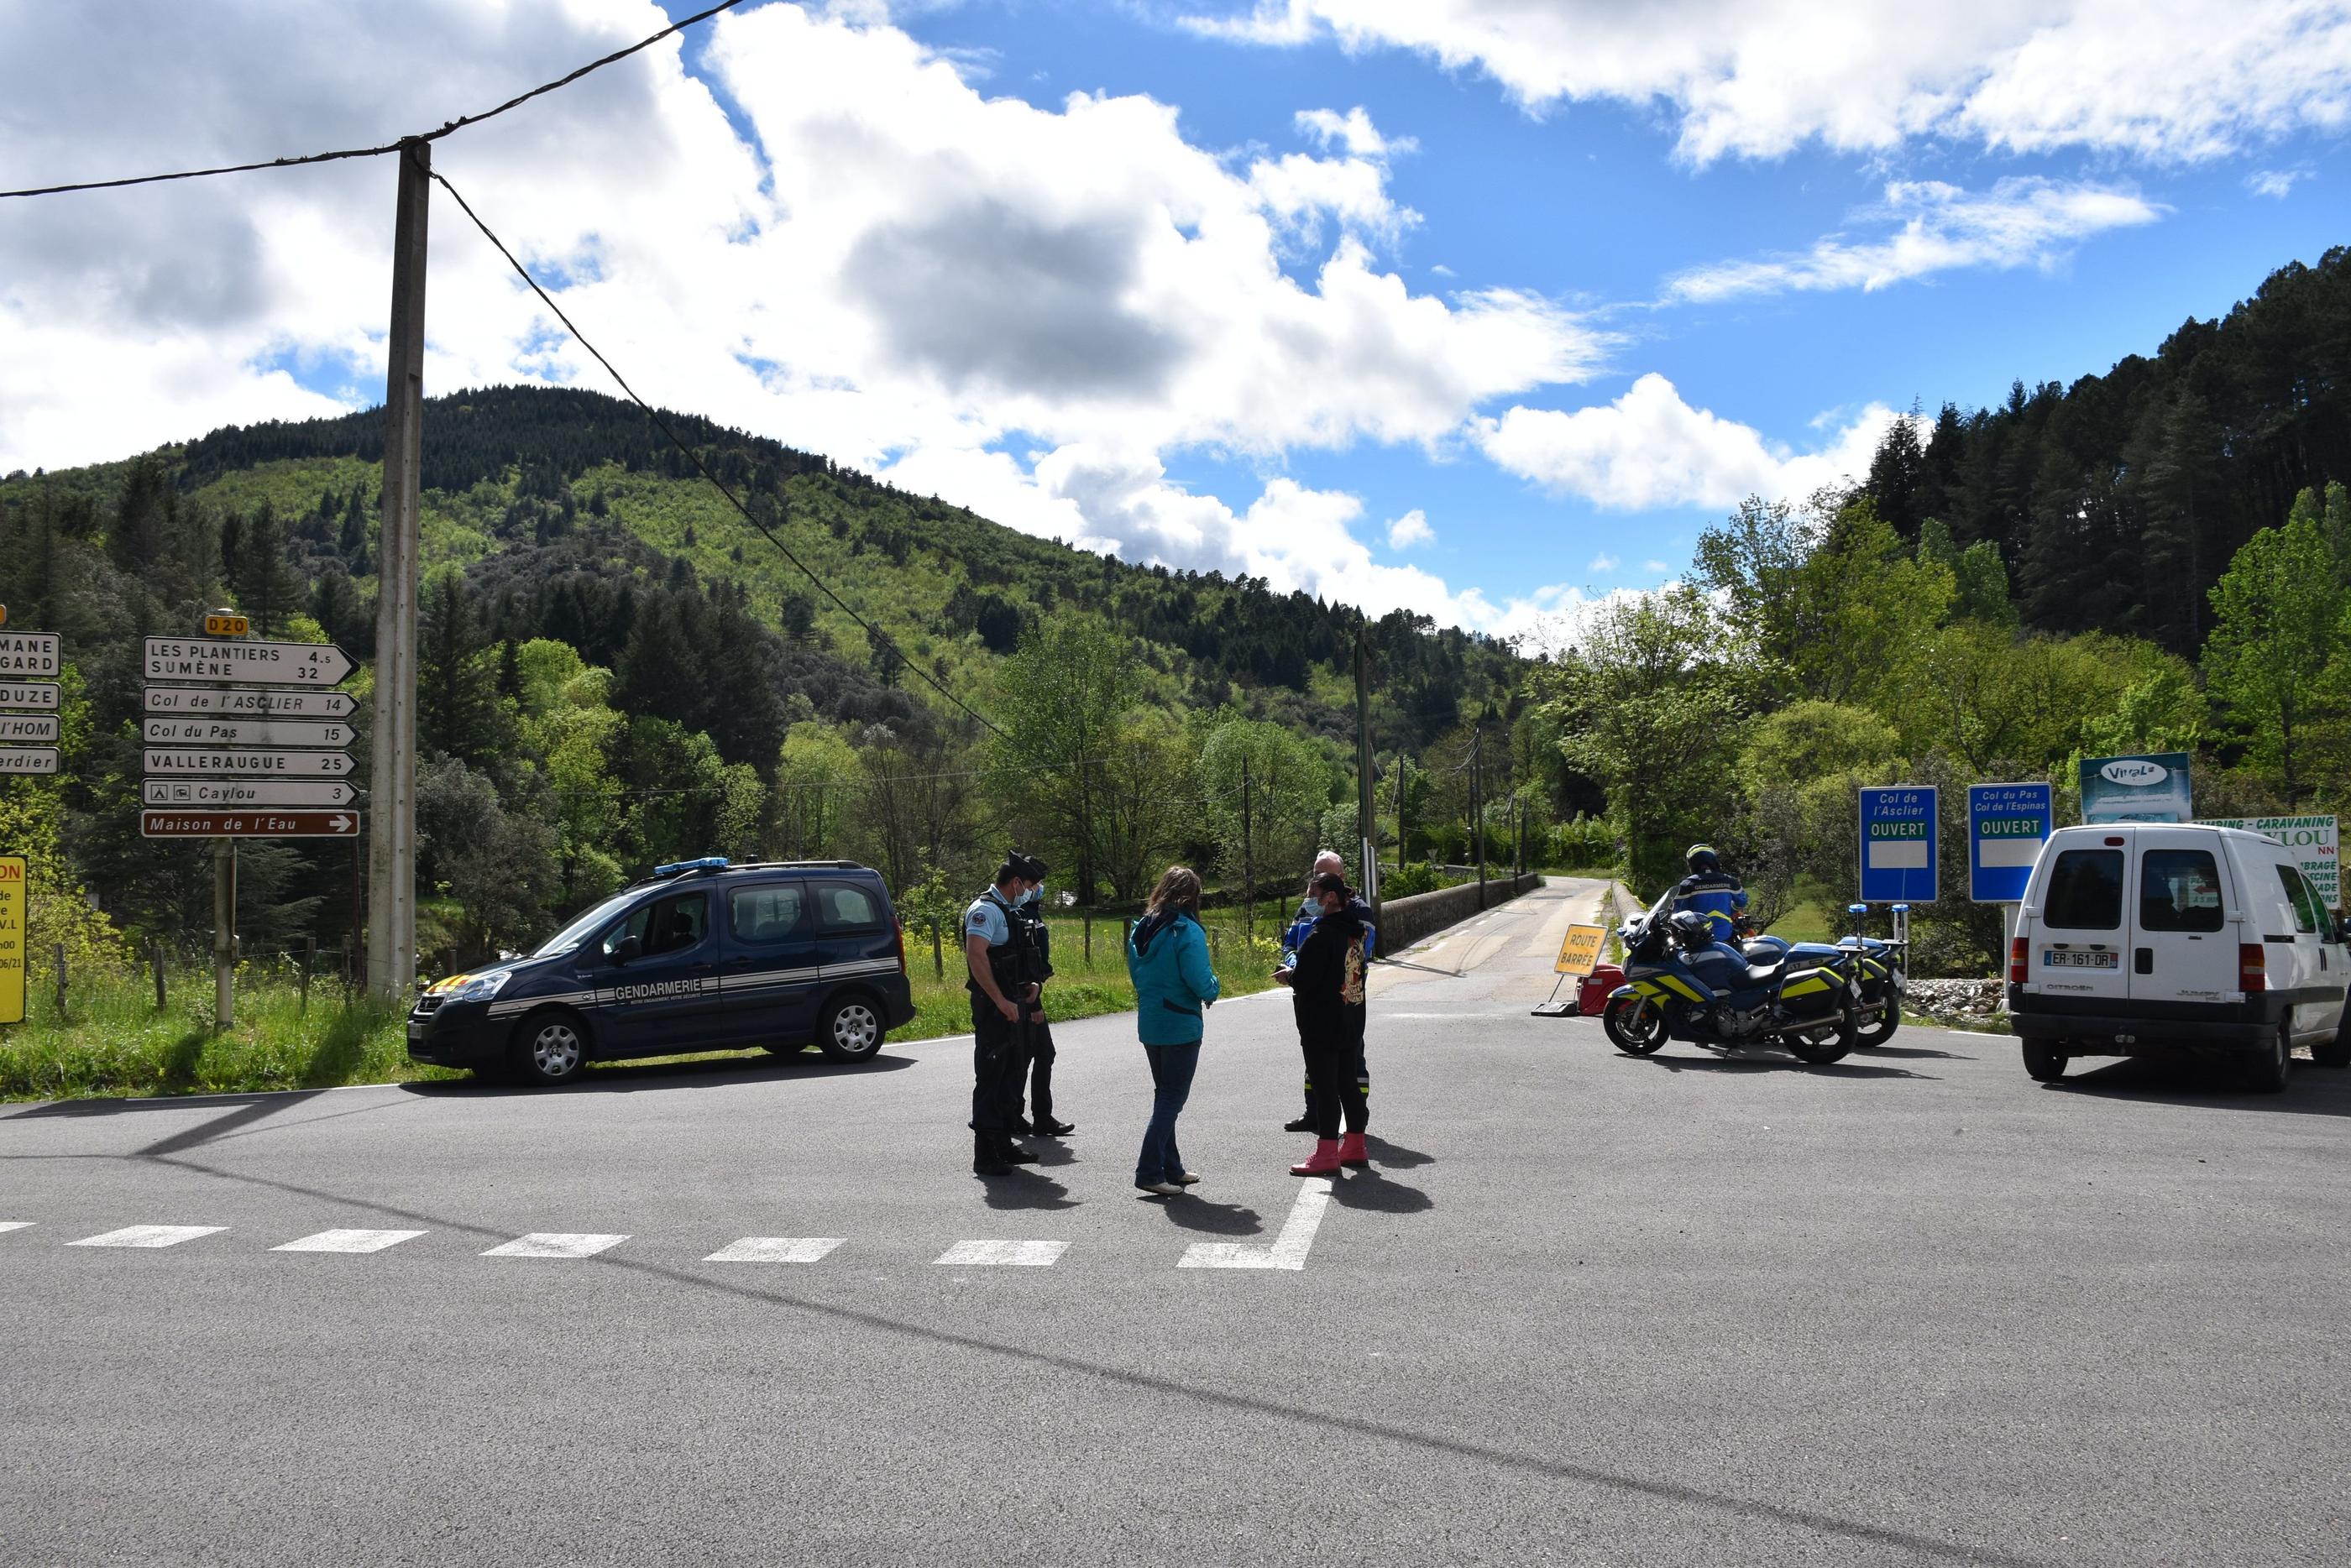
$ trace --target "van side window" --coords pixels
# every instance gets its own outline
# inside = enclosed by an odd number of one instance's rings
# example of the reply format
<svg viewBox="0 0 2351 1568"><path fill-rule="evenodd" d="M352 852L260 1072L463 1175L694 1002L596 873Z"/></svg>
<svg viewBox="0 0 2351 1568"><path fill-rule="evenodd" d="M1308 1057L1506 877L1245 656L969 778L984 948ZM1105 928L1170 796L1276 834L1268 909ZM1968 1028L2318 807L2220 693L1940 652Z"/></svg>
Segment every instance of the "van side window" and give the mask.
<svg viewBox="0 0 2351 1568"><path fill-rule="evenodd" d="M870 889L848 884L819 883L813 886L821 929L827 932L844 932L878 929L886 924L878 901Z"/></svg>
<svg viewBox="0 0 2351 1568"><path fill-rule="evenodd" d="M2297 933L2310 935L2322 928L2315 915L2316 902L2306 882L2295 867L2281 864L2275 868L2285 891Z"/></svg>
<svg viewBox="0 0 2351 1568"><path fill-rule="evenodd" d="M2218 932L2224 923L2220 884L2214 856L2206 850L2158 849L2143 853L2140 883L2139 927L2148 931Z"/></svg>
<svg viewBox="0 0 2351 1568"><path fill-rule="evenodd" d="M2114 848L2062 850L2052 870L2042 919L2043 925L2055 929L2112 930L2121 927L2124 851Z"/></svg>
<svg viewBox="0 0 2351 1568"><path fill-rule="evenodd" d="M729 895L730 924L735 939L747 944L768 945L813 938L812 923L807 918L804 889L799 882L736 888Z"/></svg>
<svg viewBox="0 0 2351 1568"><path fill-rule="evenodd" d="M698 945L708 929L708 895L695 892L667 897L641 907L608 933L601 948L608 960L624 938L635 937L641 944L641 956L684 950Z"/></svg>

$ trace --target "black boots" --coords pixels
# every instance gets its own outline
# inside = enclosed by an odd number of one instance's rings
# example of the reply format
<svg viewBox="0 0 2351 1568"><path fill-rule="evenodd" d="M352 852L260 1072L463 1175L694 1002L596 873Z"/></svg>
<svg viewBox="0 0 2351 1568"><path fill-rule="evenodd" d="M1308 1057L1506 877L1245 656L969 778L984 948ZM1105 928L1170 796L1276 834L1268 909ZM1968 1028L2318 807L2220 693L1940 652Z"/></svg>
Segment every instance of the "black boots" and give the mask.
<svg viewBox="0 0 2351 1568"><path fill-rule="evenodd" d="M1003 1152L1003 1146L987 1133L977 1133L973 1170L975 1174L986 1176L1001 1176L1010 1174L1011 1168Z"/></svg>

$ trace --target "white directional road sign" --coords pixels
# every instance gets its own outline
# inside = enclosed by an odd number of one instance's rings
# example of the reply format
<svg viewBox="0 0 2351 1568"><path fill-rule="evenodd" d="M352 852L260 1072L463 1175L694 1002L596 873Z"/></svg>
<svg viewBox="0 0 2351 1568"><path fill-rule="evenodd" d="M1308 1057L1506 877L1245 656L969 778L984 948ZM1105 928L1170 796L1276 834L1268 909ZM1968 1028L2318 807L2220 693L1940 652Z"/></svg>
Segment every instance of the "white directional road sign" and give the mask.
<svg viewBox="0 0 2351 1568"><path fill-rule="evenodd" d="M0 713L0 743L56 742L59 738L59 718L54 714L27 714Z"/></svg>
<svg viewBox="0 0 2351 1568"><path fill-rule="evenodd" d="M53 774L58 773L59 753L55 746L0 746L0 774Z"/></svg>
<svg viewBox="0 0 2351 1568"><path fill-rule="evenodd" d="M143 739L150 745L252 745L339 748L350 744L355 738L352 725L344 721L214 718L210 717L150 716L143 721ZM6 736L5 722L0 720L0 739Z"/></svg>
<svg viewBox="0 0 2351 1568"><path fill-rule="evenodd" d="M0 678L56 677L59 671L59 637L54 633L24 633L0 632Z"/></svg>
<svg viewBox="0 0 2351 1568"><path fill-rule="evenodd" d="M344 807L354 804L358 793L351 784L339 781L225 778L158 777L143 781L143 804L152 806L280 806Z"/></svg>
<svg viewBox="0 0 2351 1568"><path fill-rule="evenodd" d="M276 641L247 641L189 638L151 637L144 639L144 677L151 680L329 687L350 675L355 663L344 650L331 645Z"/></svg>
<svg viewBox="0 0 2351 1568"><path fill-rule="evenodd" d="M280 751L248 748L223 750L149 747L144 750L142 772L148 774L233 775L260 777L339 777L349 774L353 766L348 753L340 751Z"/></svg>
<svg viewBox="0 0 2351 1568"><path fill-rule="evenodd" d="M0 680L0 709L55 711L60 708L60 686L55 681Z"/></svg>
<svg viewBox="0 0 2351 1568"><path fill-rule="evenodd" d="M356 710L356 699L350 693L340 691L159 686L152 685L143 688L143 710L150 714L214 715L243 717L349 718ZM9 706L5 694L9 688L0 685L0 707Z"/></svg>

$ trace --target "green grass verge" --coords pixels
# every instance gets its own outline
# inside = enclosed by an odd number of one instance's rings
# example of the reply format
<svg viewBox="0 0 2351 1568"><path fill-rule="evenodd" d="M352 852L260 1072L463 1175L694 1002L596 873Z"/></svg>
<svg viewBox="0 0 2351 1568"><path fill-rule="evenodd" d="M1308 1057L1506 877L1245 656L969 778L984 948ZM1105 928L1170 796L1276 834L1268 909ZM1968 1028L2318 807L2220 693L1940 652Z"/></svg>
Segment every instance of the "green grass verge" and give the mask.
<svg viewBox="0 0 2351 1568"><path fill-rule="evenodd" d="M30 997L27 1022L0 1028L0 1101L256 1092L460 1078L465 1075L409 1061L402 1014L363 1003L346 1009L338 985L315 985L306 1011L297 988L279 978L252 975L240 983L233 1029L214 1032L209 972L174 972L167 1009L155 1008L151 980L122 977L75 989L62 1018L46 989ZM1090 962L1078 922L1055 923L1056 977L1046 992L1050 1018L1073 1020L1133 1010L1135 996L1125 972L1119 923L1096 922ZM908 955L916 1018L889 1037L898 1044L967 1033L972 1024L957 953L943 948L944 978L934 972L928 942L911 942ZM1262 937L1253 945L1217 926L1213 957L1226 996L1270 988L1275 953ZM741 1053L701 1053L665 1060L692 1060Z"/></svg>

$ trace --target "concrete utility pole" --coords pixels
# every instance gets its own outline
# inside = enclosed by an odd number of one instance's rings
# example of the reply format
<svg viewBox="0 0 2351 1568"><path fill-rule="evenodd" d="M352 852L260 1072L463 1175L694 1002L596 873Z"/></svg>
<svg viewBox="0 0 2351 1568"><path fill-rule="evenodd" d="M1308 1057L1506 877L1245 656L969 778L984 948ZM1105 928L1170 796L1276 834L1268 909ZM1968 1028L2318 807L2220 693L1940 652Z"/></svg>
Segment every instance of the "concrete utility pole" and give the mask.
<svg viewBox="0 0 2351 1568"><path fill-rule="evenodd" d="M1471 851L1477 872L1479 909L1483 910L1488 907L1485 867L1482 780L1482 729L1473 731L1473 745L1470 768L1471 777Z"/></svg>
<svg viewBox="0 0 2351 1568"><path fill-rule="evenodd" d="M234 971L236 954L235 920L235 841L228 838L214 839L214 951L215 991L215 1030L225 1031L234 1025Z"/></svg>
<svg viewBox="0 0 2351 1568"><path fill-rule="evenodd" d="M404 1005L416 976L414 783L422 389L430 182L430 143L412 139L400 144L387 379L381 532L377 558L379 592L369 826L368 991L383 1002Z"/></svg>
<svg viewBox="0 0 2351 1568"><path fill-rule="evenodd" d="M1380 912L1374 787L1373 753L1369 717L1368 676L1368 650L1364 627L1359 619L1354 648L1354 676L1358 726L1358 820L1360 841L1361 894L1373 908L1375 925Z"/></svg>
<svg viewBox="0 0 2351 1568"><path fill-rule="evenodd" d="M1241 816L1244 867L1245 937L1253 940L1255 896L1251 801L1252 787L1251 761L1245 753L1242 763L1242 810Z"/></svg>

